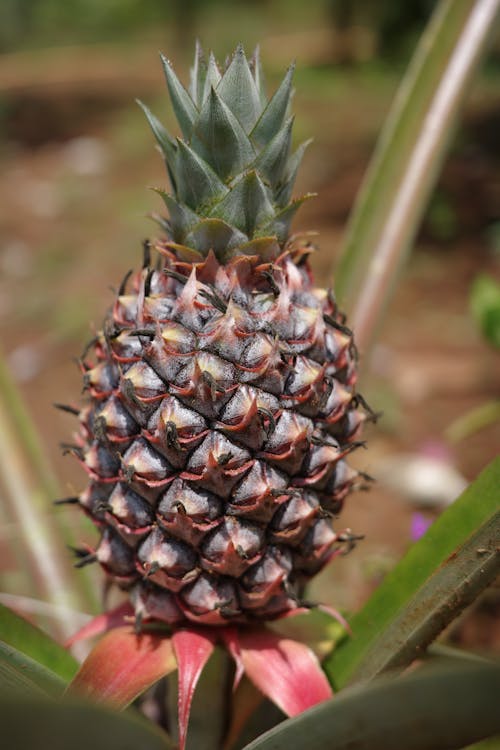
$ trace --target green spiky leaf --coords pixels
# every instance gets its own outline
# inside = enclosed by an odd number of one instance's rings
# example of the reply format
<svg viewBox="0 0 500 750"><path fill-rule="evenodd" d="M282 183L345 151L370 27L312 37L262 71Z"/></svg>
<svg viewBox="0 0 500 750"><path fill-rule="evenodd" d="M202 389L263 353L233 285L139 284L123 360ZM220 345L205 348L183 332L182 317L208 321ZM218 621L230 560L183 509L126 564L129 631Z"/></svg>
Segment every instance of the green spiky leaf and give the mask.
<svg viewBox="0 0 500 750"><path fill-rule="evenodd" d="M185 234L190 228L200 221L200 217L186 205L177 201L169 194L159 188L152 188L156 193L161 196L169 212L169 224L174 241L178 242L182 242Z"/></svg>
<svg viewBox="0 0 500 750"><path fill-rule="evenodd" d="M288 158L290 151L292 129L294 118L290 117L284 126L268 144L260 154L254 164L254 168L265 177L271 186L274 187L282 181L284 171L286 167Z"/></svg>
<svg viewBox="0 0 500 750"><path fill-rule="evenodd" d="M252 71L259 96L262 110L264 109L267 104L267 99L265 89L265 81L261 62L259 45L257 45L252 56Z"/></svg>
<svg viewBox="0 0 500 750"><path fill-rule="evenodd" d="M245 130L249 131L255 124L261 113L261 103L258 91L242 46L239 44L229 66L223 76L217 90L219 95L229 107Z"/></svg>
<svg viewBox="0 0 500 750"><path fill-rule="evenodd" d="M255 171L250 171L242 177L221 202L215 206L212 215L221 218L228 223L236 227L251 238L257 225L267 223L274 215L274 210L269 198L265 187L258 175Z"/></svg>
<svg viewBox="0 0 500 750"><path fill-rule="evenodd" d="M219 176L224 180L230 176L235 176L254 160L255 151L248 137L239 122L214 89L212 89L204 104L195 128L191 146L196 149L205 161L210 164Z"/></svg>
<svg viewBox="0 0 500 750"><path fill-rule="evenodd" d="M209 58L205 77L202 98L200 106L203 104L209 93L212 88L216 89L221 79L221 75L214 56L211 51Z"/></svg>
<svg viewBox="0 0 500 750"><path fill-rule="evenodd" d="M173 190L176 191L176 182L174 166L177 147L175 142L171 137L166 129L156 117L142 101L137 100L138 105L142 108L157 142L164 157L166 163L170 181Z"/></svg>
<svg viewBox="0 0 500 750"><path fill-rule="evenodd" d="M286 74L280 85L266 107L251 133L251 137L254 142L262 146L269 142L278 132L283 125L288 111L292 87L292 82L294 70L294 63L288 69Z"/></svg>
<svg viewBox="0 0 500 750"><path fill-rule="evenodd" d="M295 181L297 174L299 168L306 149L312 143L312 139L308 139L299 145L295 152L290 157L287 161L283 181L276 194L276 203L281 209L290 202Z"/></svg>
<svg viewBox="0 0 500 750"><path fill-rule="evenodd" d="M187 249L187 239L198 244L192 248L195 252L207 252L207 248L217 250L219 257L229 257L228 253L243 252L240 246L259 237L269 235L282 246L287 241L292 217L305 198L290 203L296 173L307 143L302 144L290 157L293 118L286 119L290 101L293 65L288 69L282 82L269 102L265 93L258 48L249 63L240 44L222 73L211 52L206 63L201 46L197 44L188 90L184 88L168 61L162 56L166 79L174 111L184 138L174 140L148 108L141 104L165 159L173 190L171 198L159 190L169 210L169 220L154 216L171 241ZM216 231L216 223L193 228L205 218L218 219L232 227L232 231ZM224 250L220 242L225 236L229 244Z"/></svg>
<svg viewBox="0 0 500 750"><path fill-rule="evenodd" d="M495 513L460 547L436 570L429 577L403 609L387 626L364 655L352 677L353 681L366 680L390 670L403 669L420 656L428 644L493 582L500 572L500 558L498 554L500 511Z"/></svg>
<svg viewBox="0 0 500 750"><path fill-rule="evenodd" d="M205 255L212 249L217 257L223 259L224 253L228 253L234 248L246 242L248 238L236 229L220 219L212 218L208 218L203 220L193 227L186 237L184 242L188 245L196 248Z"/></svg>
<svg viewBox="0 0 500 750"><path fill-rule="evenodd" d="M195 53L193 65L190 71L190 76L189 93L195 105L199 109L201 108L202 102L204 84L207 71L207 67L200 42L196 39Z"/></svg>
<svg viewBox="0 0 500 750"><path fill-rule="evenodd" d="M184 142L179 139L177 141L178 147L175 170L178 196L180 200L193 210L197 210L201 206L211 203L225 195L229 191L211 167L193 150Z"/></svg>
<svg viewBox="0 0 500 750"><path fill-rule="evenodd" d="M173 108L185 139L190 139L194 124L198 116L198 111L189 94L179 80L170 63L163 55L160 55L168 87Z"/></svg>
<svg viewBox="0 0 500 750"><path fill-rule="evenodd" d="M271 221L258 227L259 234L269 232L275 234L281 244L286 241L289 234L290 225L297 211L303 203L316 195L309 193L295 200L280 212L273 216Z"/></svg>
<svg viewBox="0 0 500 750"><path fill-rule="evenodd" d="M176 151L176 144L164 126L141 100L137 99L137 103L143 110L150 125L152 131L165 157L169 159L172 158Z"/></svg>

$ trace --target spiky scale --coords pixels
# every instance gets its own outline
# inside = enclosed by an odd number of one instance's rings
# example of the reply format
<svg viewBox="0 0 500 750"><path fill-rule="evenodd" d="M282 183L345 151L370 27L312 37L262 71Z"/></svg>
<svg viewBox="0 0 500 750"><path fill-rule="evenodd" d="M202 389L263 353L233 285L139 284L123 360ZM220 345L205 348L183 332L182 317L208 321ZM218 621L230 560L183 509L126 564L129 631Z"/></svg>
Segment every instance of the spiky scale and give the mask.
<svg viewBox="0 0 500 750"><path fill-rule="evenodd" d="M290 155L292 119L287 119L293 67L269 102L264 92L258 55L250 65L239 47L226 70L220 70L212 54L205 63L198 47L190 85L186 90L165 60L165 75L184 139L174 140L146 107L145 112L168 165L173 195L158 190L169 212L165 238L147 246L142 268L124 279L102 329L87 349L82 367L88 405L81 409L79 442L73 450L91 478L77 502L102 532L95 552L85 549L79 564L97 560L113 582L130 592L138 620L157 619L173 625L188 621L212 625L270 619L298 606L303 584L323 567L341 544L348 548L356 537L332 530L332 515L340 510L347 493L364 477L348 467L344 458L356 444L361 424L373 415L355 391L357 357L351 333L331 294L314 288L307 260L311 247L289 240L289 222L307 195L290 202L297 168L306 144ZM156 263L150 249L160 253Z"/></svg>

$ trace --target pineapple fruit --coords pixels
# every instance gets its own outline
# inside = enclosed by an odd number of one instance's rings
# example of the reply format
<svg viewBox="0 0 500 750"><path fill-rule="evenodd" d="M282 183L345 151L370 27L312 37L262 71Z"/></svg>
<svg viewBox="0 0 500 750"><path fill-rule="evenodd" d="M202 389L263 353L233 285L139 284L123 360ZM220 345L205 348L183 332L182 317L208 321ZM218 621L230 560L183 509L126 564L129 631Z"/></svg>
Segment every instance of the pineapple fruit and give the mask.
<svg viewBox="0 0 500 750"><path fill-rule="evenodd" d="M168 61L163 59L166 81L183 138L173 138L147 108L143 107L166 164L172 193L159 192L168 210L168 219L157 217L165 238L145 243L143 267L126 275L100 331L81 359L87 403L79 412L80 428L76 453L89 477L89 485L76 500L101 531L98 546L81 557L79 565L97 559L110 580L129 592L137 617L175 625L188 622L216 625L272 619L301 605L304 584L324 566L350 535L337 534L331 524L360 474L348 467L345 457L356 446L361 423L371 415L355 390L357 356L353 338L331 292L314 287L308 261L311 245L290 234L290 222L307 195L292 201L292 188L306 143L291 152L292 118L289 113L293 68L289 69L272 98L266 98L258 54L248 61L241 45L223 68L197 48L188 91L183 87Z"/></svg>

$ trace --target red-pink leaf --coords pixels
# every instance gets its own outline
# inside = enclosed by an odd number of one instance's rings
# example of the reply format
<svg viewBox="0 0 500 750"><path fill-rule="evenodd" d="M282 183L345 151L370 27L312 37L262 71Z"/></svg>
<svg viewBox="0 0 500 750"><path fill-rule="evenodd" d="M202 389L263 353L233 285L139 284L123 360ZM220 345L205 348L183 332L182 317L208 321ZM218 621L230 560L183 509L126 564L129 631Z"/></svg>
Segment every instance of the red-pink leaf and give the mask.
<svg viewBox="0 0 500 750"><path fill-rule="evenodd" d="M164 676L177 668L170 637L156 633L146 633L136 634L131 627L113 629L99 641L82 665L69 688L92 698L112 702L117 708L123 708L148 688Z"/></svg>
<svg viewBox="0 0 500 750"><path fill-rule="evenodd" d="M235 692L243 676L245 671L241 655L238 637L238 631L233 627L227 627L222 629L220 634L224 643L236 666L233 684L233 690Z"/></svg>
<svg viewBox="0 0 500 750"><path fill-rule="evenodd" d="M65 645L68 649L75 643L81 640L90 638L113 629L127 624L128 619L134 616L134 611L129 601L121 604L109 612L103 613L95 617L87 623L68 639Z"/></svg>
<svg viewBox="0 0 500 750"><path fill-rule="evenodd" d="M178 713L179 735L179 750L184 750L191 706L194 691L204 666L212 653L215 645L213 635L198 629L190 628L175 632L172 637L172 643L178 667Z"/></svg>
<svg viewBox="0 0 500 750"><path fill-rule="evenodd" d="M288 716L294 716L314 705L332 697L332 690L315 654L309 647L297 641L291 640L263 628L238 631L238 635L241 655L246 674L253 683Z"/></svg>

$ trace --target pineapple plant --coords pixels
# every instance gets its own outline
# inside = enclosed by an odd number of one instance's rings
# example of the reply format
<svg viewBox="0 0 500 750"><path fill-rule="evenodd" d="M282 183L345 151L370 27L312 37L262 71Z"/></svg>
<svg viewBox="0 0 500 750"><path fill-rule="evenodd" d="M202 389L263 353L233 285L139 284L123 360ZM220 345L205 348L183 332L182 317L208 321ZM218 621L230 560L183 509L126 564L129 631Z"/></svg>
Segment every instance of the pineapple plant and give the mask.
<svg viewBox="0 0 500 750"><path fill-rule="evenodd" d="M498 461L492 463L401 561L351 623L353 636L339 642L321 613L301 606L303 584L331 557L356 540L350 531L336 535L330 524L350 489L366 477L346 468L346 454L357 445L360 423L374 416L356 391L356 355L351 335L331 295L314 289L306 261L311 248L299 237L289 236L288 221L299 202L292 202L290 181L303 148L289 158L289 135L282 143L282 161L271 159L271 145L287 122L282 113L267 145L257 140L258 125L280 101L266 98L243 129L256 155L250 163L234 156L234 121L245 122L236 93L262 89L258 58L247 62L240 48L224 70L197 55L189 95L166 64L167 81L181 126L189 126L182 146L147 112L170 171L173 195L164 197L170 218L159 220L167 237L145 247L143 269L122 284L115 305L81 360L89 398L84 409L66 407L80 415L79 443L73 449L91 477L87 491L69 501L80 504L102 531L97 549L80 550L79 566L98 559L111 580L130 592L132 601L91 619L70 642L108 631L79 666L67 650L0 604L0 710L5 736L17 747L41 742L93 743L95 747L172 747L178 733L178 747L242 747L248 736L248 682L238 685L243 675L292 719L255 739L247 748L348 746L355 737L360 747L399 746L403 735L416 747L463 747L498 732L498 666L459 656L435 669L415 668L402 677L372 680L378 673L403 669L424 656L429 643L498 573ZM151 692L147 711L169 734L134 718L135 711L121 713L78 699L78 693L122 709L175 670L178 713L177 731L171 703L151 715ZM448 6L434 38L426 36L422 46L428 54L448 38L456 6ZM215 653L205 681L197 681L218 644L226 648L237 667L227 672ZM186 192L208 177L224 195L202 199ZM249 346L268 342L270 354L248 364ZM235 167L212 166L214 141ZM188 566L173 567L171 550L194 553ZM238 190L245 195L231 212L218 206ZM338 690L351 681L361 683L332 700L331 681ZM260 529L262 542L252 555L250 528ZM211 106L213 127L200 131L203 112ZM186 596L198 580L209 581L194 599ZM332 638L337 643L320 668L317 655L324 655ZM195 688L199 694L188 736L191 703ZM226 103L230 76L240 80ZM260 212L264 192L274 213ZM159 705L165 702L164 682L155 693ZM338 455L317 453L316 448L336 447ZM236 691L233 701L227 689L231 680ZM213 702L216 684L222 696ZM286 111L290 83L285 84ZM255 482L255 465L263 480Z"/></svg>
<svg viewBox="0 0 500 750"><path fill-rule="evenodd" d="M142 104L166 164L172 192L158 190L168 210L168 218L157 217L165 236L145 243L142 267L126 275L101 329L80 359L88 401L78 413L81 427L75 452L90 478L87 488L75 499L102 533L96 548L80 551L79 566L97 560L111 581L129 592L137 620L159 620L173 626L187 621L208 625L260 622L290 612L302 605L304 586L354 536L331 525L351 488L363 478L347 464L346 457L357 445L361 423L372 415L356 388L357 354L351 333L331 291L315 287L308 260L312 247L304 236L290 235L291 219L308 195L291 199L295 179L307 142L291 152L292 118L289 113L293 70L291 66L271 99L266 99L258 52L249 61L240 45L224 68L197 48L188 91L182 85L167 59L162 58L168 90L183 138L174 138Z"/></svg>

